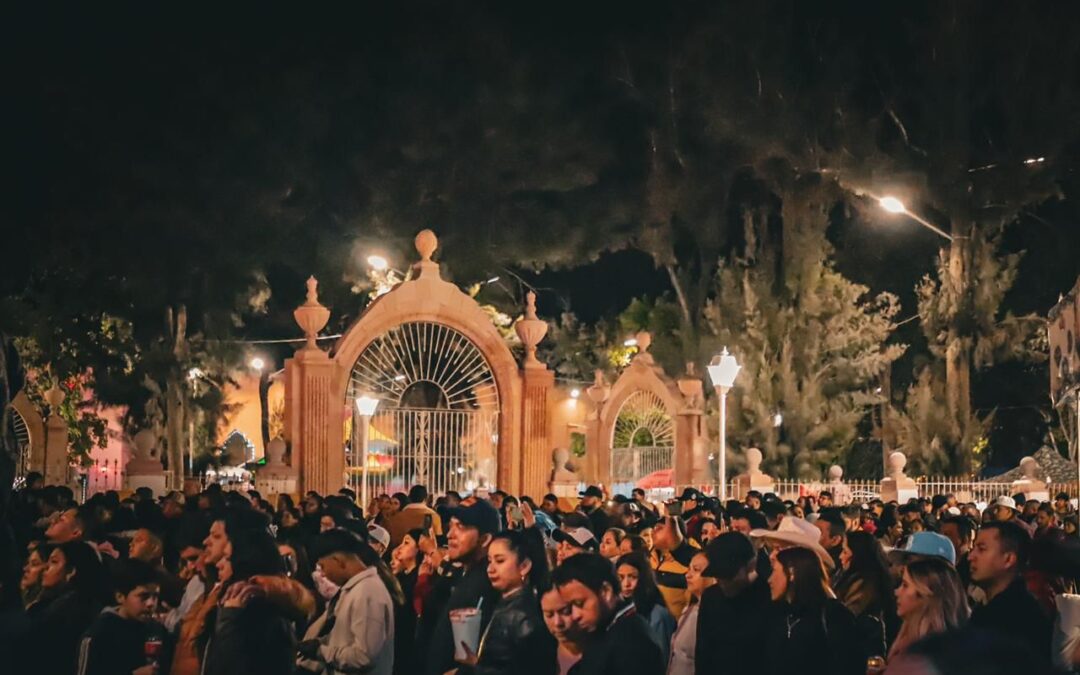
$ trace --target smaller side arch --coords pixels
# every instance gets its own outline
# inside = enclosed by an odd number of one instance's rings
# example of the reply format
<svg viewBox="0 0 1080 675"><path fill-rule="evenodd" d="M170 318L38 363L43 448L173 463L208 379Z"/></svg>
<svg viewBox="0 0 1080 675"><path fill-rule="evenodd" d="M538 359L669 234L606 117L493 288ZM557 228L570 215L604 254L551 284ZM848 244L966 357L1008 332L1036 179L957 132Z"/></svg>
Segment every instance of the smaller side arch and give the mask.
<svg viewBox="0 0 1080 675"><path fill-rule="evenodd" d="M45 465L45 427L44 418L26 395L21 389L12 400L9 406L12 412L20 417L25 426L29 442L25 470L44 473Z"/></svg>

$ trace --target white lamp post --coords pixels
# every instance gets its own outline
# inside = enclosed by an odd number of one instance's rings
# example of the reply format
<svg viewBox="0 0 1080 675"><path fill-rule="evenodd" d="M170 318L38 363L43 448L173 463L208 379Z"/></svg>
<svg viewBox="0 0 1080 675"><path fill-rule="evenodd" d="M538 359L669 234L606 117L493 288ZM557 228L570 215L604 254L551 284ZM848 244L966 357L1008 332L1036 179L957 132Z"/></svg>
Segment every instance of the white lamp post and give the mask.
<svg viewBox="0 0 1080 675"><path fill-rule="evenodd" d="M362 464L361 509L367 509L368 501L368 479L369 471L368 458L369 430L370 420L377 410L380 400L369 394L362 394L354 400L360 417L360 453Z"/></svg>
<svg viewBox="0 0 1080 675"><path fill-rule="evenodd" d="M719 468L718 472L719 478L718 497L723 502L726 498L726 396L741 368L737 363L735 357L724 348L720 354L715 356L707 367L710 379L718 394L720 410L720 420L719 424L720 434Z"/></svg>

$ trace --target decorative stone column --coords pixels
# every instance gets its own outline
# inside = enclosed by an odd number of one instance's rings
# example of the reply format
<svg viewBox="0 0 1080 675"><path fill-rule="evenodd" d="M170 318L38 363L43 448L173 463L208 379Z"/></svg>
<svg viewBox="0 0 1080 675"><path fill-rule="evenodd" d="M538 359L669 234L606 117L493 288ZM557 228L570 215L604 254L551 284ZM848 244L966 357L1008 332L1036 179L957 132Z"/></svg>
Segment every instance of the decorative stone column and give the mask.
<svg viewBox="0 0 1080 675"><path fill-rule="evenodd" d="M536 358L537 346L547 333L548 325L537 317L535 305L536 294L530 290L526 295L525 316L515 324L515 330L525 347L525 355L522 371L522 419L521 454L517 472L518 480L517 491L524 494L542 495L547 483L551 454L549 435L550 425L548 403L550 392L554 385L554 373Z"/></svg>
<svg viewBox="0 0 1080 675"><path fill-rule="evenodd" d="M750 447L746 452L747 471L736 477L735 482L739 493L728 497L732 499L743 499L748 492L753 490L764 494L775 491L775 481L772 477L762 472L760 468L763 458L761 451L755 447Z"/></svg>
<svg viewBox="0 0 1080 675"><path fill-rule="evenodd" d="M676 419L676 449L674 481L677 493L683 487L691 486L700 489L712 485L715 480L710 474L707 437L703 427L703 382L696 373L694 363L689 361L686 365L686 373L675 382L683 398L683 407L678 411Z"/></svg>
<svg viewBox="0 0 1080 675"><path fill-rule="evenodd" d="M67 423L60 414L60 408L66 396L60 386L55 385L44 393L44 397L49 407L49 414L45 423L46 436L44 458L42 469L45 485L66 485L68 481L68 468L69 462L68 455L69 435Z"/></svg>
<svg viewBox="0 0 1080 675"><path fill-rule="evenodd" d="M888 476L881 481L881 500L886 503L893 501L904 505L909 499L918 498L918 487L915 481L904 474L904 468L906 464L906 456L901 452L893 452L889 457Z"/></svg>
<svg viewBox="0 0 1080 675"><path fill-rule="evenodd" d="M265 496L273 494L292 494L296 492L297 486L297 473L295 469L284 462L284 455L287 449L287 444L280 436L268 442L266 453L266 463L257 469L255 481L256 489Z"/></svg>
<svg viewBox="0 0 1080 675"><path fill-rule="evenodd" d="M163 496L167 490L167 477L162 465L158 443L158 438L152 430L144 429L135 434L133 440L133 453L132 457L125 466L125 486L130 490L146 487L150 488L156 496Z"/></svg>
<svg viewBox="0 0 1080 675"><path fill-rule="evenodd" d="M329 356L316 345L317 333L328 323L330 311L318 302L317 280L311 276L307 281L307 301L294 311L294 318L304 333L307 342L285 364L286 395L285 406L285 422L286 438L292 446L293 469L298 472L301 492L313 490L325 495L335 493L344 483L345 458L342 446L343 429L341 425L343 401L333 400L336 366Z"/></svg>
<svg viewBox="0 0 1080 675"><path fill-rule="evenodd" d="M601 439L601 413L604 404L610 396L611 386L607 383L602 370L597 369L594 373L594 384L586 390L586 394L593 405L593 411L587 416L586 437L586 448L585 465L582 478L589 484L594 484L600 481L602 462L610 463L610 449L605 441Z"/></svg>

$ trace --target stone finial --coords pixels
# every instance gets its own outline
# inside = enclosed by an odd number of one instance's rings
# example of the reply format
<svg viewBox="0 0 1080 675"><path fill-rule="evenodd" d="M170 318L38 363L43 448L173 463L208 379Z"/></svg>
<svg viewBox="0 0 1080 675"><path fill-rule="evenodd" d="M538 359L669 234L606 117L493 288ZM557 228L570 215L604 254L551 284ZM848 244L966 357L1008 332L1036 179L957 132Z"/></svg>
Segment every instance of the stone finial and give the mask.
<svg viewBox="0 0 1080 675"><path fill-rule="evenodd" d="M586 392L590 399L597 405L603 403L608 397L610 393L610 385L607 383L602 370L596 369L594 372L594 384L587 389Z"/></svg>
<svg viewBox="0 0 1080 675"><path fill-rule="evenodd" d="M686 373L675 381L677 386L684 399L684 401L689 408L698 408L703 401L703 384L700 378L696 375L694 362L690 361L686 363Z"/></svg>
<svg viewBox="0 0 1080 675"><path fill-rule="evenodd" d="M50 416L59 414L59 408L63 403L65 396L64 391L59 387L58 383L54 383L51 388L44 392L43 396L50 409Z"/></svg>
<svg viewBox="0 0 1080 675"><path fill-rule="evenodd" d="M524 367L528 369L544 368L544 364L539 361L536 357L537 346L547 333L548 329L547 323L537 318L535 305L536 293L530 290L526 295L526 305L524 317L515 324L515 330L525 347L526 353Z"/></svg>
<svg viewBox="0 0 1080 675"><path fill-rule="evenodd" d="M828 471L828 476L831 482L838 482L842 479L843 473L843 469L838 465L832 465Z"/></svg>
<svg viewBox="0 0 1080 675"><path fill-rule="evenodd" d="M319 303L317 289L318 282L315 277L311 275L306 283L307 288L306 301L303 305L294 310L294 320L304 332L306 343L301 350L309 350L318 349L316 339L318 332L324 328L330 319L330 311Z"/></svg>
<svg viewBox="0 0 1080 675"><path fill-rule="evenodd" d="M640 353L648 352L650 345L651 347L652 338L650 333L646 331L640 331L635 336L637 347Z"/></svg>
<svg viewBox="0 0 1080 675"><path fill-rule="evenodd" d="M1025 456L1020 461L1019 466L1025 478L1030 479L1036 479L1036 474L1040 468L1037 460L1030 456Z"/></svg>
<svg viewBox="0 0 1080 675"><path fill-rule="evenodd" d="M423 262L431 262L431 258L438 246L438 241L437 237L433 231L429 229L424 229L415 236L414 241L414 245Z"/></svg>
<svg viewBox="0 0 1080 675"><path fill-rule="evenodd" d="M153 461L157 442L157 436L151 429L142 429L133 436L133 446L135 458L140 461Z"/></svg>
<svg viewBox="0 0 1080 675"><path fill-rule="evenodd" d="M906 455L901 452L897 451L890 454L888 462L889 472L889 477L894 478L904 477L904 469L906 465Z"/></svg>
<svg viewBox="0 0 1080 675"><path fill-rule="evenodd" d="M287 447L285 442L280 436L273 439L267 444L266 451L267 460L265 465L272 466L276 466L284 464L284 457Z"/></svg>
<svg viewBox="0 0 1080 675"><path fill-rule="evenodd" d="M760 473L760 467L763 460L763 456L760 450L754 446L746 450L747 473L751 475Z"/></svg>

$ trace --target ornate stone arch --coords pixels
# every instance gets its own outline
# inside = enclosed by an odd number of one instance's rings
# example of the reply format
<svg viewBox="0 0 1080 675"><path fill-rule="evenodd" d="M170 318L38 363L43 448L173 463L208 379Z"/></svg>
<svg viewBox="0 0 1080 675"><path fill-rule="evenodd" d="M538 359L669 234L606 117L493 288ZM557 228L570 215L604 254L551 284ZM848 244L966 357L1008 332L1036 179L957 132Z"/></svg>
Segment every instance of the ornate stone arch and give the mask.
<svg viewBox="0 0 1080 675"><path fill-rule="evenodd" d="M522 382L517 362L490 318L473 298L440 277L439 265L430 259L439 242L431 231L424 230L414 240L421 260L414 265L408 279L373 301L327 354L316 346L315 337L329 319L329 310L318 303L315 279L309 280L308 301L294 313L309 342L286 363L286 440L293 444L293 466L300 470L302 489L332 492L340 488L345 471L344 433L351 374L358 359L371 344L394 329L410 324L438 325L467 340L485 358L497 395L498 405L495 482L503 489L516 490L522 478L519 435Z"/></svg>
<svg viewBox="0 0 1080 675"><path fill-rule="evenodd" d="M595 452L597 472L601 482L610 485L612 481L612 444L619 415L628 401L645 394L649 399L662 405L674 428L674 449L673 456L675 486L704 485L707 481L704 432L701 420L701 382L690 373L686 377L676 381L669 377L648 352L652 338L646 333L639 333L637 337L639 352L611 387L600 407L597 417L597 431L591 452Z"/></svg>
<svg viewBox="0 0 1080 675"><path fill-rule="evenodd" d="M26 471L34 471L43 472L45 461L45 423L43 417L24 392L20 390L11 401L9 408L13 418L18 417L16 425L25 431L27 445L25 449L26 463L22 468Z"/></svg>
<svg viewBox="0 0 1080 675"><path fill-rule="evenodd" d="M496 481L499 486L513 486L519 473L518 438L516 417L521 391L521 382L517 363L501 334L495 329L490 317L475 300L453 284L442 279L437 264L430 259L438 244L436 236L428 229L417 235L415 244L421 260L414 265L410 278L376 299L338 341L330 354L336 366L335 400L344 402L347 396L352 368L366 348L375 340L398 326L415 323L436 324L450 328L468 340L484 357L492 373L499 403L496 457Z"/></svg>

